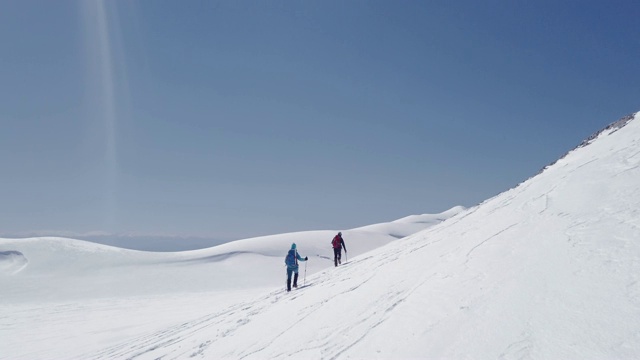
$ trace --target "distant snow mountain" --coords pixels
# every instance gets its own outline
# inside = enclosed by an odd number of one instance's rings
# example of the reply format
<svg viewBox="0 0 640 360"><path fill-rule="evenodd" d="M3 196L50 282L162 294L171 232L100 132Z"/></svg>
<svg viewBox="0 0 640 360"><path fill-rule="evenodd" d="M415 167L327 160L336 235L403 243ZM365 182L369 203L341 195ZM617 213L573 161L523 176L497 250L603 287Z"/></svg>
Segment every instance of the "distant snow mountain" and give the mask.
<svg viewBox="0 0 640 360"><path fill-rule="evenodd" d="M144 359L229 358L233 359L298 358L302 359L397 358L458 359L640 359L640 120L637 115L604 130L533 178L470 209L454 209L444 222L429 216L410 217L391 223L344 231L350 260L336 269L326 260L331 231L279 235L271 239L250 239L200 251L170 254L140 253L96 247L94 251L59 249L60 240L1 241L0 250L5 258L0 284L9 304L0 308L0 357L15 358ZM142 277L130 283L144 289L145 297L121 297L54 304L31 298L32 304L13 302L42 292L34 287L48 286L45 281L62 282L66 292L68 273L55 267L57 258L74 261L91 251L94 261L105 261L99 266L81 261L89 279ZM282 250L295 240L302 254L311 257L309 264L329 263L304 276L303 287L288 293L283 290L283 281L268 288L247 286L237 291L225 282L236 284L254 276L266 279L284 275L280 264L271 271L264 261L281 263ZM403 238L402 222L429 225L425 229ZM221 290L199 292L214 276L221 276ZM148 289L145 281L179 290L166 294ZM217 263L204 274L196 270L188 279L184 274L204 264ZM77 264L67 269L83 269ZM182 274L173 280L170 274Z"/></svg>

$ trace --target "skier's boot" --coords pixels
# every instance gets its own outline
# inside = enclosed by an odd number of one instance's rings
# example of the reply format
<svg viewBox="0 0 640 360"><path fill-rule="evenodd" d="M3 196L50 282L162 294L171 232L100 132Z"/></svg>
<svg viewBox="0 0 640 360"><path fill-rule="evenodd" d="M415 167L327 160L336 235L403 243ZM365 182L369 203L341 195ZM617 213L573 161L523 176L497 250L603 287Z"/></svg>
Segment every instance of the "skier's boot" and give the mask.
<svg viewBox="0 0 640 360"><path fill-rule="evenodd" d="M293 287L295 288L299 287L297 285L298 273L295 273L293 283Z"/></svg>
<svg viewBox="0 0 640 360"><path fill-rule="evenodd" d="M287 279L287 290L288 292L291 291L291 279L289 276Z"/></svg>

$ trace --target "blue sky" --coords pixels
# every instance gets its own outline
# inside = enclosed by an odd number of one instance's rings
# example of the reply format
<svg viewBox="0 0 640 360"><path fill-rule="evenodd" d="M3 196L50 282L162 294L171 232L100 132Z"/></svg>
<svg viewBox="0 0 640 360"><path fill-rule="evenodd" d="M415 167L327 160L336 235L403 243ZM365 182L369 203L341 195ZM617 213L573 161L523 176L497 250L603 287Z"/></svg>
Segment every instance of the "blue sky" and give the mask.
<svg viewBox="0 0 640 360"><path fill-rule="evenodd" d="M455 205L472 206L523 181L610 122L639 109L640 3L633 1L139 1L32 1L0 2L0 236L39 233L84 233L192 236L227 239L303 230L342 229L391 220L412 214L441 212Z"/></svg>

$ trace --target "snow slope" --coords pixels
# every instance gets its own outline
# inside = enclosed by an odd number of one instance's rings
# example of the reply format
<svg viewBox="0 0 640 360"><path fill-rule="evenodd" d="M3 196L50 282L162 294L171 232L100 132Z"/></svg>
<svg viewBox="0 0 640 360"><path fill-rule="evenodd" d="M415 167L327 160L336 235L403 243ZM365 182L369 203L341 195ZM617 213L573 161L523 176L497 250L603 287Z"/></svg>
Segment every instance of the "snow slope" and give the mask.
<svg viewBox="0 0 640 360"><path fill-rule="evenodd" d="M13 358L143 359L206 358L325 358L532 359L640 359L640 120L637 115L632 120L606 130L524 183L430 228L355 256L341 268L330 267L306 278L307 286L286 294L279 285L269 290L231 290L198 294L195 288L185 289L186 296L153 295L145 300L125 298L65 304L50 308L12 304L0 316L3 325L23 333L20 338L5 330L0 336L4 355ZM95 335L77 335L94 342L81 341L73 350L60 345L71 341L67 337L46 335L77 326ZM1 247L0 252L16 251L27 255L28 266L8 265L14 279L28 271L32 262L26 250ZM137 321L119 332L116 323L128 315ZM44 318L49 331L35 329L34 322ZM105 315L85 323L79 319L96 313Z"/></svg>
<svg viewBox="0 0 640 360"><path fill-rule="evenodd" d="M292 242L296 242L302 255L309 256L307 272L311 274L333 266L330 241L337 231L330 230L292 233L241 240L206 249L173 253L134 251L77 240L58 238L0 239L0 359L35 359L68 358L164 327L202 316L217 308L231 305L239 299L250 298L284 285L284 257ZM457 207L440 214L424 214L390 223L377 224L365 228L342 231L351 257L397 240L398 234L410 234L434 225L464 210Z"/></svg>
<svg viewBox="0 0 640 360"><path fill-rule="evenodd" d="M58 238L0 239L0 287L4 289L2 303L76 300L84 298L114 297L168 293L278 286L283 283L284 264L283 259L292 243L297 243L300 254L309 258L307 273L314 273L333 265L333 253L330 242L337 231L309 231L260 237L236 241L206 249L171 253L135 251L78 240ZM349 255L355 256L398 239L398 234L408 235L432 226L462 211L463 207L456 207L440 214L424 214L395 222L378 224L343 232Z"/></svg>

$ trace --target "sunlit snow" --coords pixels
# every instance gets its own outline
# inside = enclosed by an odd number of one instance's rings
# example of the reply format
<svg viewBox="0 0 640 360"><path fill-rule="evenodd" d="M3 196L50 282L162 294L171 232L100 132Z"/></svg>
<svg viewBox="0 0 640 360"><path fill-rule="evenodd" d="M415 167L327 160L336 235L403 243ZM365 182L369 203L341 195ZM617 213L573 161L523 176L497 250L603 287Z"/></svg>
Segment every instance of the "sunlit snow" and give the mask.
<svg viewBox="0 0 640 360"><path fill-rule="evenodd" d="M201 250L173 253L139 252L68 239L50 238L0 240L0 359L59 359L290 358L311 359L366 358L486 359L640 359L640 119L636 118L607 130L525 182L471 209L455 208L442 214L412 216L389 223L343 231L349 257L340 267L333 267L330 240L337 230L301 232L243 240ZM301 289L285 292L284 256L292 241L309 261L301 264Z"/></svg>

